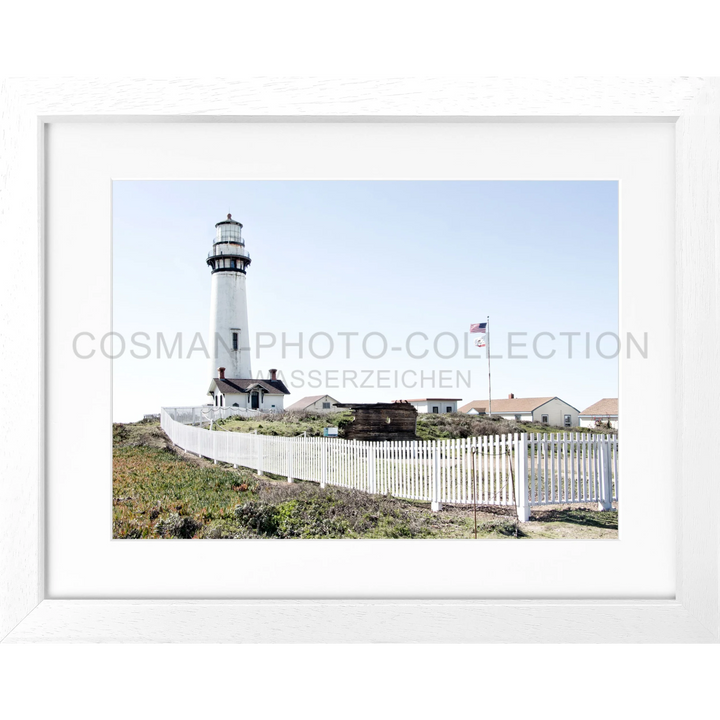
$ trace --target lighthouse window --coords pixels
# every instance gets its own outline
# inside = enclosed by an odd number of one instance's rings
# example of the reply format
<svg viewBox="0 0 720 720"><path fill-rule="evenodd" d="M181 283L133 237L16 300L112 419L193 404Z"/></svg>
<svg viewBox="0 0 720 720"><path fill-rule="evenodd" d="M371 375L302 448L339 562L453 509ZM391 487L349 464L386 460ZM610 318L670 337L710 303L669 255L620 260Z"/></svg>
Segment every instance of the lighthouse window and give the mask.
<svg viewBox="0 0 720 720"><path fill-rule="evenodd" d="M232 268L236 268L237 267L236 260L234 259L232 260L231 261L231 266Z"/></svg>
<svg viewBox="0 0 720 720"><path fill-rule="evenodd" d="M232 336L232 349L236 351L238 350L238 333L233 331Z"/></svg>

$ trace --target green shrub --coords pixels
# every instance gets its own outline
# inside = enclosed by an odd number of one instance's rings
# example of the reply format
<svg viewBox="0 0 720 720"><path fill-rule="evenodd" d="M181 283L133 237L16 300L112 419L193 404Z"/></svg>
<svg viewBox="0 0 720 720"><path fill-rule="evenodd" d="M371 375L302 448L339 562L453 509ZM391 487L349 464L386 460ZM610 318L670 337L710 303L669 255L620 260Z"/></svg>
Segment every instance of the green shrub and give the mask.
<svg viewBox="0 0 720 720"><path fill-rule="evenodd" d="M253 530L259 534L265 536L273 537L277 536L278 525L277 508L273 504L260 501L249 501L236 507L234 511L235 517L241 524Z"/></svg>
<svg viewBox="0 0 720 720"><path fill-rule="evenodd" d="M203 525L189 516L182 516L173 512L169 517L161 519L155 526L156 532L161 536L182 539L188 539L193 537Z"/></svg>

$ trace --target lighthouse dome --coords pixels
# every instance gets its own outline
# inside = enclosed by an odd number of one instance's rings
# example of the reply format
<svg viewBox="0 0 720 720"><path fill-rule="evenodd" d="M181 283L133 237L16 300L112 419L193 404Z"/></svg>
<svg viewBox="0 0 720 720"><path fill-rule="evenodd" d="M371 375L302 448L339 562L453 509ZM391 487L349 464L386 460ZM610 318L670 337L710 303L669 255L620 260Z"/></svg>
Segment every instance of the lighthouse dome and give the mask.
<svg viewBox="0 0 720 720"><path fill-rule="evenodd" d="M216 223L215 227L223 225L237 225L242 227L242 223L236 220L232 219L231 213L228 213L226 219Z"/></svg>

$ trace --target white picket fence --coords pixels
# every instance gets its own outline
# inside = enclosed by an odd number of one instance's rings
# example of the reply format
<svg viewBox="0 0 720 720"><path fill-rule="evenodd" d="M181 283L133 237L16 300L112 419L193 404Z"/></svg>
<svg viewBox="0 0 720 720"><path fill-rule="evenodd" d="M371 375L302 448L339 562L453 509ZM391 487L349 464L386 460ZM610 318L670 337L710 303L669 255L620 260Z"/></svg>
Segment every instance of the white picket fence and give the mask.
<svg viewBox="0 0 720 720"><path fill-rule="evenodd" d="M557 504L598 503L601 509L609 509L618 498L618 436L575 433L497 435L432 441L365 442L323 437L278 437L208 429L188 424L188 408L164 408L161 413L161 426L174 444L187 451L214 460L287 477L289 481L299 479L409 499L430 502L434 510L440 510L443 503L517 506L520 520L528 520L531 506Z"/></svg>
<svg viewBox="0 0 720 720"><path fill-rule="evenodd" d="M193 406L171 408L172 416L175 420L184 424L202 426L218 420L236 416L252 417L261 414L262 411L236 407L231 407L207 405L203 406Z"/></svg>

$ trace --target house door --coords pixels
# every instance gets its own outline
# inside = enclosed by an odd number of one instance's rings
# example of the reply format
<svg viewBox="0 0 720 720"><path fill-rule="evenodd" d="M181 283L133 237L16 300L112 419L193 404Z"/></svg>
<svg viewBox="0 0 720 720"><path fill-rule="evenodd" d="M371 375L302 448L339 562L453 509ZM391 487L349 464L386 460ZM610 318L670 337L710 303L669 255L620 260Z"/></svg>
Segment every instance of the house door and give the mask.
<svg viewBox="0 0 720 720"><path fill-rule="evenodd" d="M259 409L259 393L256 392L251 394L251 409Z"/></svg>

